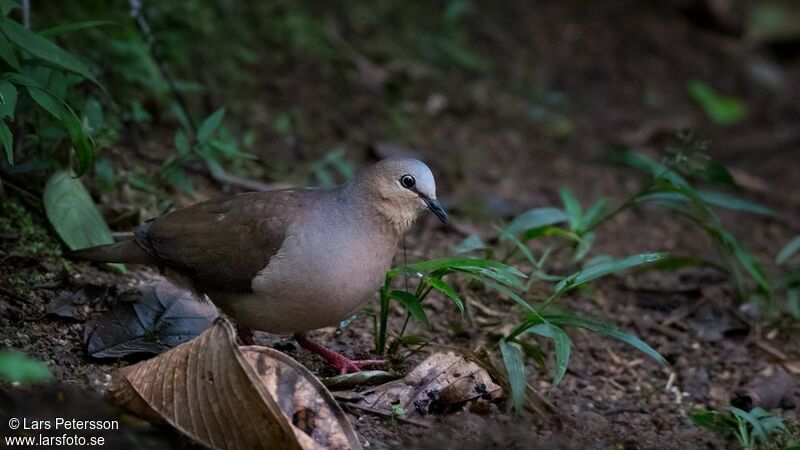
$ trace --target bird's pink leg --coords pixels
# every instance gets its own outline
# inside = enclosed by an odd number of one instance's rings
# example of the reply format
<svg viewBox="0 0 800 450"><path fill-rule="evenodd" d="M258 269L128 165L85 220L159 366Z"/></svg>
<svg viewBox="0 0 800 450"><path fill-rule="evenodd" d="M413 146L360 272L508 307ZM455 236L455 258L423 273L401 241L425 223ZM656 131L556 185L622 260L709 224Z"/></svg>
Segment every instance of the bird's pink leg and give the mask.
<svg viewBox="0 0 800 450"><path fill-rule="evenodd" d="M301 347L324 358L327 361L342 374L358 372L363 368L371 366L386 364L386 360L352 360L309 339L304 334L298 334L294 337Z"/></svg>

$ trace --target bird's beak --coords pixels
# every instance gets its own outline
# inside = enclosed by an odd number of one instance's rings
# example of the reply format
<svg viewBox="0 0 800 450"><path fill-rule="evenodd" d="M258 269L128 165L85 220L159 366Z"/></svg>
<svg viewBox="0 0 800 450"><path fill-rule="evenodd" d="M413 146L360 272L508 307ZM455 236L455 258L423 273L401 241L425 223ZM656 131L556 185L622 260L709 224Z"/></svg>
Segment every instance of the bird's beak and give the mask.
<svg viewBox="0 0 800 450"><path fill-rule="evenodd" d="M433 199L429 197L424 194L420 193L419 196L424 201L427 206L439 219L442 223L447 224L448 222L448 217L447 213L444 209L441 204L437 199Z"/></svg>

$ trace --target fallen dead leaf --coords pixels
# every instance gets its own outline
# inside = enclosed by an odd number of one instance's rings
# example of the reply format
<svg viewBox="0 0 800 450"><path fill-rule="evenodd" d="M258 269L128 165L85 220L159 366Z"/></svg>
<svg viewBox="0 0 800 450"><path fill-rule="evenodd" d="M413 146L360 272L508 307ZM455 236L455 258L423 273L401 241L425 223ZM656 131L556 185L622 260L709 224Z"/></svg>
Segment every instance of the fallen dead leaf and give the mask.
<svg viewBox="0 0 800 450"><path fill-rule="evenodd" d="M333 393L335 397L348 402L350 406L386 416L394 416L401 420L425 426L429 424L426 419L432 414L440 414L454 406L478 399L489 401L499 398L502 393L502 388L494 383L486 371L473 362L451 352L439 352L431 355L417 366L402 379L390 382L365 391L346 391Z"/></svg>
<svg viewBox="0 0 800 450"><path fill-rule="evenodd" d="M343 412L325 387L306 369L288 356L273 349L256 346L237 347L233 326L226 319L217 319L212 326L198 337L149 360L120 369L114 374L109 394L113 401L148 419L166 422L200 444L215 449L247 448L252 449L362 449L357 437Z"/></svg>
<svg viewBox="0 0 800 450"><path fill-rule="evenodd" d="M218 315L216 307L210 301L197 299L190 291L174 285L166 281L162 281L154 286L144 287L138 292L136 302L116 302L109 311L100 317L87 323L85 329L84 337L88 353L94 358L118 358L133 354L159 354L175 346L193 339L210 326Z"/></svg>

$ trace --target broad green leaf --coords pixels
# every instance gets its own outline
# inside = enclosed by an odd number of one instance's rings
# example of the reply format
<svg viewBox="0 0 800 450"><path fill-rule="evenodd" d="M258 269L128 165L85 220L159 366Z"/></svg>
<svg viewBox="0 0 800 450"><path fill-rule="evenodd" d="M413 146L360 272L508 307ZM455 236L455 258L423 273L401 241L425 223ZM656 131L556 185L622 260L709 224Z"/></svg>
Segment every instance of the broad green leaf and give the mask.
<svg viewBox="0 0 800 450"><path fill-rule="evenodd" d="M527 371L522 358L522 352L512 344L501 339L498 343L503 359L509 382L511 389L512 403L516 412L521 412L523 407L527 386Z"/></svg>
<svg viewBox="0 0 800 450"><path fill-rule="evenodd" d="M4 148L9 165L14 165L14 156L13 139L13 135L7 124L0 118L0 142Z"/></svg>
<svg viewBox="0 0 800 450"><path fill-rule="evenodd" d="M538 208L527 211L514 218L506 229L509 234L518 235L527 230L544 226L554 225L568 221L570 219L563 210L551 207L546 207L542 208Z"/></svg>
<svg viewBox="0 0 800 450"><path fill-rule="evenodd" d="M648 253L631 256L618 260L608 260L589 265L580 271L573 274L565 278L555 286L554 291L557 294L561 294L576 287L607 275L641 265L658 261L666 257L667 253Z"/></svg>
<svg viewBox="0 0 800 450"><path fill-rule="evenodd" d="M778 212L757 203L753 202L724 193L711 191L697 190L696 193L699 198L709 204L733 210L737 210L762 215L776 217L781 216Z"/></svg>
<svg viewBox="0 0 800 450"><path fill-rule="evenodd" d="M737 98L721 95L717 93L710 87L704 83L696 80L692 80L687 85L687 90L692 99L699 104L711 120L717 124L726 125L734 124L742 120L746 115L746 106L743 101Z"/></svg>
<svg viewBox="0 0 800 450"><path fill-rule="evenodd" d="M61 110L57 102L46 92L38 88L27 86L27 89L31 97L37 104L54 117L60 121L61 119Z"/></svg>
<svg viewBox="0 0 800 450"><path fill-rule="evenodd" d="M776 258L776 264L783 264L789 260L800 248L800 235L793 238L779 253Z"/></svg>
<svg viewBox="0 0 800 450"><path fill-rule="evenodd" d="M52 175L46 184L43 195L43 201L46 215L57 233L70 249L75 250L98 245L113 243L113 239L109 228L103 219L92 198L79 180L73 177L66 171L61 170Z"/></svg>
<svg viewBox="0 0 800 450"><path fill-rule="evenodd" d="M573 194L569 188L563 187L558 191L564 206L564 210L569 218L570 230L574 232L579 230L582 220L582 216L583 216L581 204Z"/></svg>
<svg viewBox="0 0 800 450"><path fill-rule="evenodd" d="M555 345L556 367L553 377L553 385L556 386L561 382L567 370L571 352L571 340L564 330L549 323L543 323L529 327L526 331L552 339Z"/></svg>
<svg viewBox="0 0 800 450"><path fill-rule="evenodd" d="M17 89L12 83L6 80L0 80L0 119L7 118L14 120L14 116L17 99Z"/></svg>
<svg viewBox="0 0 800 450"><path fill-rule="evenodd" d="M10 382L35 382L49 380L52 376L49 367L45 363L32 358L20 352L12 350L2 350L0 353L0 379Z"/></svg>
<svg viewBox="0 0 800 450"><path fill-rule="evenodd" d="M191 151L189 140L186 134L182 129L178 129L175 134L174 140L175 146L179 156L187 156Z"/></svg>
<svg viewBox="0 0 800 450"><path fill-rule="evenodd" d="M418 298L415 295L405 291L394 290L390 292L389 297L398 300L411 315L414 318L427 327L431 327L422 304Z"/></svg>
<svg viewBox="0 0 800 450"><path fill-rule="evenodd" d="M486 245L483 241L478 235L472 234L466 238L457 245L453 249L452 253L456 255L470 252L478 250L482 250L486 248Z"/></svg>
<svg viewBox="0 0 800 450"><path fill-rule="evenodd" d="M10 44L7 38L0 32L0 58L8 64L12 68L18 71L22 71L15 51Z"/></svg>
<svg viewBox="0 0 800 450"><path fill-rule="evenodd" d="M219 127L225 114L225 108L220 108L209 116L201 125L198 130L196 137L197 141L201 143L207 143L212 137Z"/></svg>
<svg viewBox="0 0 800 450"><path fill-rule="evenodd" d="M0 8L4 17L8 15L12 11L15 9L20 8L20 3L16 0L0 0Z"/></svg>
<svg viewBox="0 0 800 450"><path fill-rule="evenodd" d="M70 23L57 26L42 31L37 34L45 38L52 38L61 34L68 33L74 31L91 28L109 25L115 25L116 22L108 20L94 20L90 21L86 21Z"/></svg>
<svg viewBox="0 0 800 450"><path fill-rule="evenodd" d="M0 24L0 30L13 42L26 51L37 57L65 70L78 74L84 78L93 82L102 88L99 82L89 70L71 54L47 39L25 28L13 20L3 20Z"/></svg>
<svg viewBox="0 0 800 450"><path fill-rule="evenodd" d="M429 285L438 291L442 292L453 300L460 311L464 311L463 301L461 300L455 290L451 285L439 278L428 278L427 280Z"/></svg>
<svg viewBox="0 0 800 450"><path fill-rule="evenodd" d="M69 137L78 159L78 169L76 175L81 176L93 165L94 157L93 145L88 136L81 122L70 107L63 103L60 105L61 113L61 121L63 126Z"/></svg>
<svg viewBox="0 0 800 450"><path fill-rule="evenodd" d="M571 314L561 313L563 314L551 314L545 315L545 319L554 325L567 326L572 326L581 328L617 339L641 351L664 365L668 364L664 357L646 343L634 335L620 329L613 325L582 317ZM530 319L536 321L535 316Z"/></svg>

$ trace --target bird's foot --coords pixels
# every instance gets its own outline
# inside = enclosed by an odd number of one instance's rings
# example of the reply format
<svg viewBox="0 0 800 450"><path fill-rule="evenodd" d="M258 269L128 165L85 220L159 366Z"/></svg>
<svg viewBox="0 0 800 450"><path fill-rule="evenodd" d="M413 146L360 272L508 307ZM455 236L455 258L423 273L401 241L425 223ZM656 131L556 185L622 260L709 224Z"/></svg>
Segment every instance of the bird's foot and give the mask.
<svg viewBox="0 0 800 450"><path fill-rule="evenodd" d="M361 369L379 365L383 365L387 363L385 360L353 360L348 358L341 354L331 350L325 347L320 344L309 339L303 335L297 335L295 338L301 347L322 357L341 374L353 373L361 371Z"/></svg>

